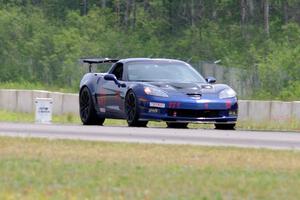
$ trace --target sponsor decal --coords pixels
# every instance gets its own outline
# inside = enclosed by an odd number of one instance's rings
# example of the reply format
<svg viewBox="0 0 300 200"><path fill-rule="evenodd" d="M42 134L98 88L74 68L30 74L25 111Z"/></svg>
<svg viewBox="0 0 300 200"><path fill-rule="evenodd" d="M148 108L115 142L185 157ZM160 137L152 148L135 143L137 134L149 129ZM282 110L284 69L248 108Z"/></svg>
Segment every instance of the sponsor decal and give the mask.
<svg viewBox="0 0 300 200"><path fill-rule="evenodd" d="M139 98L139 101L143 102L147 102L148 100L144 98L140 97L142 98Z"/></svg>
<svg viewBox="0 0 300 200"><path fill-rule="evenodd" d="M113 110L120 110L120 107L118 106L111 105L113 106L109 106L105 107Z"/></svg>
<svg viewBox="0 0 300 200"><path fill-rule="evenodd" d="M232 108L231 107L231 102L232 101L228 100L226 102L226 109Z"/></svg>
<svg viewBox="0 0 300 200"><path fill-rule="evenodd" d="M159 113L159 109L155 108L149 108L148 112L151 113Z"/></svg>
<svg viewBox="0 0 300 200"><path fill-rule="evenodd" d="M164 108L165 108L165 104L163 103L154 102L150 102L149 105L151 107Z"/></svg>
<svg viewBox="0 0 300 200"><path fill-rule="evenodd" d="M205 103L204 106L205 109L208 109L209 107L208 103Z"/></svg>
<svg viewBox="0 0 300 200"><path fill-rule="evenodd" d="M116 91L115 101L119 103L120 103L121 99L120 96L121 92L120 91Z"/></svg>
<svg viewBox="0 0 300 200"><path fill-rule="evenodd" d="M97 97L98 102L99 106L105 106L106 102L105 95L105 90L101 87L100 87L98 96Z"/></svg>
<svg viewBox="0 0 300 200"><path fill-rule="evenodd" d="M173 109L181 107L180 106L180 102L170 102L168 106L169 108L173 108Z"/></svg>

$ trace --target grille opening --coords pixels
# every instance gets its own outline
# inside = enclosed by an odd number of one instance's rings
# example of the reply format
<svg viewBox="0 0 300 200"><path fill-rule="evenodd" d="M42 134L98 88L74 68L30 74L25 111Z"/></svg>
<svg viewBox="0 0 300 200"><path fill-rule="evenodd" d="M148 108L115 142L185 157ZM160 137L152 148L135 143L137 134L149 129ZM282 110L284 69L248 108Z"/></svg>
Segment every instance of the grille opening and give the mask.
<svg viewBox="0 0 300 200"><path fill-rule="evenodd" d="M168 109L167 113L169 117L170 116L174 117L174 113L176 113L176 117L183 117L200 118L209 118L220 117L224 116L224 115L226 111L214 110L197 110L179 109Z"/></svg>

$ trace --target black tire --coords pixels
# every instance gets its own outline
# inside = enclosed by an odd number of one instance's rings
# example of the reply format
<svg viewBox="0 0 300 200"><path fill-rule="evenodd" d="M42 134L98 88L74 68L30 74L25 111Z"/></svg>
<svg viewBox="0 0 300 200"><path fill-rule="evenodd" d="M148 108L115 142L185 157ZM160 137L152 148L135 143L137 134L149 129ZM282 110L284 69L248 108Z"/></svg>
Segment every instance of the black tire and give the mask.
<svg viewBox="0 0 300 200"><path fill-rule="evenodd" d="M139 112L138 101L135 94L131 89L127 94L125 98L125 110L128 126L133 127L146 127L148 122L149 121L139 121Z"/></svg>
<svg viewBox="0 0 300 200"><path fill-rule="evenodd" d="M234 123L232 124L215 124L215 129L222 130L235 130L235 128L236 124Z"/></svg>
<svg viewBox="0 0 300 200"><path fill-rule="evenodd" d="M92 97L90 90L86 87L85 87L81 90L79 98L80 112L80 116L81 120L84 125L103 125L105 118L101 118L98 116L94 107L94 105Z"/></svg>
<svg viewBox="0 0 300 200"><path fill-rule="evenodd" d="M183 123L173 122L175 123L171 122L166 122L168 128L187 128L188 124L189 123Z"/></svg>

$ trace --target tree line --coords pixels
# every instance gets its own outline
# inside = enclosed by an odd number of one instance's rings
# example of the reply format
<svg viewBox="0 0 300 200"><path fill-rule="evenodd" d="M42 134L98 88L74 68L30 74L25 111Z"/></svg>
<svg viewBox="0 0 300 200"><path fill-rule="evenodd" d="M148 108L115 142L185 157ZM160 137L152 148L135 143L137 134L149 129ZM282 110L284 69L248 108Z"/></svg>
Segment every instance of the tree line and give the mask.
<svg viewBox="0 0 300 200"><path fill-rule="evenodd" d="M77 87L80 78L85 69L79 67L78 58L83 57L166 57L183 59L192 62L222 60L222 65L247 69L256 69L259 77L255 95L260 98L296 99L300 97L300 4L299 0L76 0L0 0L0 82L15 81L39 82L50 85Z"/></svg>

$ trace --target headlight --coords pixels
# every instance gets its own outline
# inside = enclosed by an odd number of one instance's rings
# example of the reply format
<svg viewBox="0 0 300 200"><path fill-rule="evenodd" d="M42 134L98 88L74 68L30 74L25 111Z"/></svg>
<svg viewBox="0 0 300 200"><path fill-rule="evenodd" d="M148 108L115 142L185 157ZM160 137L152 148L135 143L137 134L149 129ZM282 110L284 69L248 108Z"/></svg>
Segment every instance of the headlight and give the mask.
<svg viewBox="0 0 300 200"><path fill-rule="evenodd" d="M168 97L168 95L166 93L159 89L152 87L144 87L144 92L148 95L163 97Z"/></svg>
<svg viewBox="0 0 300 200"><path fill-rule="evenodd" d="M232 89L229 88L227 89L222 90L219 94L219 98L222 99L228 98L232 98L236 96L236 92Z"/></svg>

